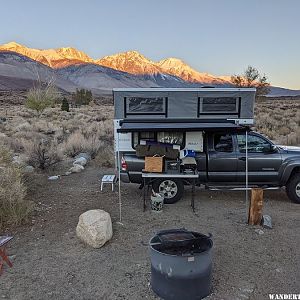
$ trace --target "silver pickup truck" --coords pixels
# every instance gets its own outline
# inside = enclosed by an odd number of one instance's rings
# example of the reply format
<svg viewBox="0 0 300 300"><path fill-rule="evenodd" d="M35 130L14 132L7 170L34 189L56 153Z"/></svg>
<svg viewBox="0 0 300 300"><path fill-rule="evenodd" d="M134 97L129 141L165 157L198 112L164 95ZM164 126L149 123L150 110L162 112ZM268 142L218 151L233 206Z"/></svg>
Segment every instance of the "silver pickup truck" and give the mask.
<svg viewBox="0 0 300 300"><path fill-rule="evenodd" d="M248 169L249 187L259 187L268 188L285 187L288 197L294 202L300 204L300 148L295 147L291 149L275 145L265 137L255 132L250 132L248 135ZM234 188L240 188L245 186L245 170L246 158L245 154L246 140L245 133L223 131L217 132L206 132L203 137L203 152L196 152L196 159L199 176L197 184L204 184L208 189L215 188L225 189ZM142 184L142 170L144 167L144 159L137 157L135 153L130 152L123 153L121 161L121 181ZM154 190L165 195L165 202L170 204L176 202L181 199L183 195L185 182L181 179L164 178L155 180L153 183Z"/></svg>

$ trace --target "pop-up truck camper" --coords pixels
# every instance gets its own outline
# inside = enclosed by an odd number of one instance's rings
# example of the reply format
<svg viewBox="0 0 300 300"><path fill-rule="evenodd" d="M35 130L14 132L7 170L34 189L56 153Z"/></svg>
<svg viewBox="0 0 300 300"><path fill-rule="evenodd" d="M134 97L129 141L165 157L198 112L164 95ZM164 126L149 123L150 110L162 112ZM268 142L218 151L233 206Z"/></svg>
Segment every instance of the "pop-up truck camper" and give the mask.
<svg viewBox="0 0 300 300"><path fill-rule="evenodd" d="M121 181L141 184L150 183L154 191L164 196L165 203L174 203L183 196L185 184L202 185L211 189L233 189L253 187L268 187L272 188L286 185L288 195L294 202L300 202L300 175L298 181L293 179L293 167L285 168L284 161L293 154L276 146L265 137L250 130L250 126L254 124L254 114L255 88L151 88L113 89L115 114L114 119L115 153L116 164ZM300 165L300 152L295 153L298 165ZM299 184L299 190L295 184Z"/></svg>

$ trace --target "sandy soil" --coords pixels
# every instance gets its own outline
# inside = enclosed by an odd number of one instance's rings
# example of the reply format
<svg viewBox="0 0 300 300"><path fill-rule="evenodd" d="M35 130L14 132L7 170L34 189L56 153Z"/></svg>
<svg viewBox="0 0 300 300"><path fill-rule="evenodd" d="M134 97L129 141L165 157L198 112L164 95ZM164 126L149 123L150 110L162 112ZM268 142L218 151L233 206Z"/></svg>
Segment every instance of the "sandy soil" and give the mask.
<svg viewBox="0 0 300 300"><path fill-rule="evenodd" d="M149 209L143 214L142 210L141 191L134 185L126 185L123 189L123 226L117 225L118 217L117 193L112 193L107 185L106 190L100 193L98 178L109 171L90 166L82 174L74 174L57 181L48 181L46 175L36 175L32 182L33 189L30 194L30 198L37 203L37 209L32 224L23 226L11 232L15 237L9 248L9 254L12 255L14 266L10 269L6 268L0 279L0 296L5 299L157 299L149 287L150 273L150 265L148 249L148 241L157 230L184 227L204 233L212 232L214 241L213 254L213 294L206 299L268 299L268 293L299 293L300 287L300 236L299 232L300 222L299 216L300 205L290 203L283 191L266 192L264 212L272 216L274 228L270 230L264 229L264 234L258 235L254 228L245 224L246 215L243 192L209 192L197 190L195 215L190 208L190 191L187 187L186 198L173 205L165 206L162 214L151 213ZM76 238L75 231L79 215L85 211L99 207L109 212L113 219L114 235L111 241L101 249L92 249L84 245Z"/></svg>

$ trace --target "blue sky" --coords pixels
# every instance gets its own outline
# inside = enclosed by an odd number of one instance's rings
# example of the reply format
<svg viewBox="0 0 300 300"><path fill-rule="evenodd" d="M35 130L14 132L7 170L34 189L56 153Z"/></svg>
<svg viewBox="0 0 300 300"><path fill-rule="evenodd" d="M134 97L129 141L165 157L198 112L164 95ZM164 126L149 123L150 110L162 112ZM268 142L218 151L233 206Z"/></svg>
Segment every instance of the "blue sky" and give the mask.
<svg viewBox="0 0 300 300"><path fill-rule="evenodd" d="M75 47L85 52L94 58L129 50L137 50L154 61L169 57L179 57L201 72L206 72L218 75L229 75L242 72L248 65L253 65L267 75L273 85L296 89L300 89L300 1L296 0L206 0L106 0L59 0L19 0L9 1L1 0L0 45L12 40L33 48L53 48L65 46Z"/></svg>

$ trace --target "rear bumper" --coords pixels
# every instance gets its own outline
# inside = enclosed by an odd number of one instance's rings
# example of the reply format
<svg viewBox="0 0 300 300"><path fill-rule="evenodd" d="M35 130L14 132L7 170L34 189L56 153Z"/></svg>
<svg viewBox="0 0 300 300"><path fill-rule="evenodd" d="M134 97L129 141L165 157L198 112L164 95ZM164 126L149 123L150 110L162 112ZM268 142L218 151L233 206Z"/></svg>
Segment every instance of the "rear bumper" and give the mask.
<svg viewBox="0 0 300 300"><path fill-rule="evenodd" d="M138 184L142 183L142 173L140 172L126 172L122 171L120 175L120 178L122 182L127 183L138 183Z"/></svg>
<svg viewBox="0 0 300 300"><path fill-rule="evenodd" d="M129 176L127 172L121 172L120 174L120 178L122 182L126 183L130 183L130 181Z"/></svg>

